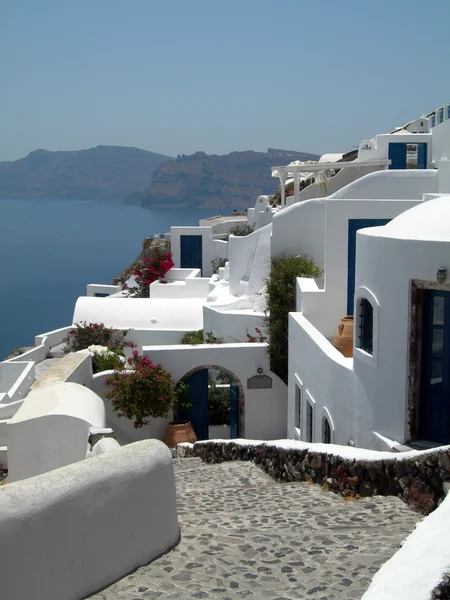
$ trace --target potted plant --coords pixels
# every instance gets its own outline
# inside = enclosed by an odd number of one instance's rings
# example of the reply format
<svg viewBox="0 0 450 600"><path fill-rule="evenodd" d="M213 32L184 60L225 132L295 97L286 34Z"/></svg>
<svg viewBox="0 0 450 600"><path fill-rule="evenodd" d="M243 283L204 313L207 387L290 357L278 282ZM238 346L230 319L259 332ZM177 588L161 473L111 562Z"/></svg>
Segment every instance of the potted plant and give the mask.
<svg viewBox="0 0 450 600"><path fill-rule="evenodd" d="M105 396L112 401L113 408L117 413L119 417L126 417L134 422L134 427L139 428L149 424L151 418L167 418L169 410L180 404L184 404L185 394L187 387L184 383L175 384L169 371L165 370L162 365L153 363L149 357L141 355L137 350L133 350L132 355L128 360L125 369L115 370L113 374L104 381L108 389Z"/></svg>

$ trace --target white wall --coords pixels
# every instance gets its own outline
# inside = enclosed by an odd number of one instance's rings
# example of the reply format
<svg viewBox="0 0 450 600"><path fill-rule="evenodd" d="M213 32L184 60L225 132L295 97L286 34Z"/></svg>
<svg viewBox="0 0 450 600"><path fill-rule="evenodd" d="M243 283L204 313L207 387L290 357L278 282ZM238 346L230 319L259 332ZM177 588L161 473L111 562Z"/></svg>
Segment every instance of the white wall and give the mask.
<svg viewBox="0 0 450 600"><path fill-rule="evenodd" d="M79 297L76 303L73 319L74 323L82 321L103 323L108 327L113 327L119 329L130 329L128 328L163 330L189 330L202 328L202 308L206 300L193 298L185 299L97 298Z"/></svg>
<svg viewBox="0 0 450 600"><path fill-rule="evenodd" d="M239 295L242 293L241 282L249 282L251 275L260 279L262 275L260 262L257 257L256 259L258 266L256 266L254 258L258 256L257 251L260 238L269 235L271 224L246 236L230 236L229 241L229 287L231 295ZM266 248L267 258L262 260L269 260L269 248ZM256 271L251 270L255 267ZM264 262L263 266L267 266Z"/></svg>
<svg viewBox="0 0 450 600"><path fill-rule="evenodd" d="M359 147L358 154L358 161L365 161L379 159L388 159L389 149L389 143L405 143L407 144L428 143L427 161L427 167L430 168L432 159L431 154L431 134L425 133L421 133L417 134L381 134L376 136L369 144L371 148L365 150L366 140L362 141Z"/></svg>
<svg viewBox="0 0 450 600"><path fill-rule="evenodd" d="M50 386L31 391L18 411L7 424L9 481L13 482L40 474L84 459L87 451L89 432L92 427L105 428L105 410L102 400L89 389L74 383L57 383Z"/></svg>
<svg viewBox="0 0 450 600"><path fill-rule="evenodd" d="M245 437L252 439L278 439L286 437L287 407L286 385L270 370L266 344L259 344L231 344L163 347L159 346L144 347L143 352L151 358L153 362L162 364L165 368L172 372L176 382L194 368L206 365L214 365L227 369L232 372L243 385L245 396ZM273 387L269 389L251 390L247 389L247 379L256 375L259 367L263 368L264 373L272 377Z"/></svg>
<svg viewBox="0 0 450 600"><path fill-rule="evenodd" d="M375 415L374 427L378 432L387 437L404 442L406 422L406 405L408 374L409 305L410 279L436 280L437 268L442 265L450 267L450 247L448 243L391 239L382 236L382 228L372 228L357 236L356 288L365 287L376 297L380 307L378 319L378 338L373 340L379 347L377 360L369 358L356 349L354 356L354 369L374 407Z"/></svg>
<svg viewBox="0 0 450 600"><path fill-rule="evenodd" d="M246 225L248 222L247 216L243 215L244 216L236 217L220 217L224 220L217 221L218 217L212 217L199 220L199 226L211 227L213 236L217 235L221 235L229 233L230 229L239 225Z"/></svg>
<svg viewBox="0 0 450 600"><path fill-rule="evenodd" d="M173 262L175 263L175 267L181 267L180 246L180 237L183 235L197 235L202 236L202 275L205 277L211 276L213 271L212 269L211 262L215 257L215 248L212 235L212 229L210 226L206 227L185 227L178 226L174 227L171 227L171 249Z"/></svg>
<svg viewBox="0 0 450 600"><path fill-rule="evenodd" d="M334 423L336 443L345 443L351 434L357 445L376 449L379 445L374 432L399 443L406 441L406 403L408 388L409 299L411 279L435 281L438 267L445 266L450 269L450 243L446 242L414 239L418 232L430 232L426 219L433 207L427 203L419 207L424 209L416 220L417 230L402 221L402 226L396 224L363 230L357 234L356 287L355 302L362 296L369 298L374 308L374 350L371 356L355 347L353 359L344 359L311 323L307 314L293 314L290 318L290 349L288 423L289 435L295 437L295 382L297 377L314 401L317 415L328 409ZM438 208L446 207L446 198L432 202ZM332 301L323 304L323 309L335 310ZM315 422L316 437L321 434L321 423ZM299 282L305 287L312 286L311 282ZM402 235L406 239L400 239L393 234ZM443 215L440 222L446 221Z"/></svg>
<svg viewBox="0 0 450 600"><path fill-rule="evenodd" d="M164 441L167 431L168 424L172 421L173 417L172 411L170 411L167 418L162 418L152 419L149 425L139 428L134 428L133 422L125 417L118 417L117 412L113 410L112 402L104 396L107 390L105 386L105 379L111 376L114 371L105 371L94 375L90 388L103 400L105 407L106 426L112 429L118 442L122 445L129 444L140 440L151 439L156 439Z"/></svg>
<svg viewBox="0 0 450 600"><path fill-rule="evenodd" d="M274 257L284 253L292 256L308 254L311 259L322 269L324 268L325 256L325 199L306 201L284 209L275 215L272 225L271 254Z"/></svg>
<svg viewBox="0 0 450 600"><path fill-rule="evenodd" d="M215 254L214 258L223 258L228 259L228 241L222 240L213 240L214 250L214 254Z"/></svg>
<svg viewBox="0 0 450 600"><path fill-rule="evenodd" d="M345 186L370 173L386 169L386 167L379 165L360 167L355 166L356 162L352 162L352 167L345 168L345 162L342 162L343 166L336 175L328 179L327 184L327 196L330 196ZM318 198L323 196L322 191L322 186L317 182L306 187L300 192L298 201L297 202L294 195L287 198L287 206L290 206L295 203L310 199Z"/></svg>
<svg viewBox="0 0 450 600"><path fill-rule="evenodd" d="M418 170L406 169L404 170L388 170L371 173L338 190L336 193L329 196L329 200L348 199L414 199L421 200L424 193L438 191L438 184L437 171L429 169L427 170Z"/></svg>
<svg viewBox="0 0 450 600"><path fill-rule="evenodd" d="M137 443L27 480L0 487L0 560L4 573L1 590L2 600L22 600L29 598L48 600L79 599L90 595L166 552L176 544L179 538L176 507L176 494L171 454L168 448L156 440Z"/></svg>
<svg viewBox="0 0 450 600"><path fill-rule="evenodd" d="M319 318L313 319L312 315L306 311L304 315L312 320L313 324L327 337L333 336L341 317L347 314L348 243L348 225L349 219L391 219L415 205L417 202L400 200L396 201L344 200L337 202L329 200L326 204L326 265L324 274L325 282L325 292L321 296L315 295L311 302L314 311ZM322 309L320 317L318 307L314 305L316 298Z"/></svg>
<svg viewBox="0 0 450 600"><path fill-rule="evenodd" d="M328 342L316 328L300 313L291 313L289 317L289 382L288 399L288 437L307 441L306 407L308 401L314 406L313 432L313 442L322 442L323 422L324 416L328 417L332 428L332 443L345 445L351 436L359 447L371 447L373 441L372 428L373 416L371 408L358 383L352 368L352 359L346 358ZM296 385L302 389L302 409L301 430L296 428L295 419Z"/></svg>
<svg viewBox="0 0 450 600"><path fill-rule="evenodd" d="M118 285L114 285L92 284L88 284L86 290L86 295L92 297L97 295L95 294L107 294L109 295L118 293L122 291L122 286Z"/></svg>
<svg viewBox="0 0 450 600"><path fill-rule="evenodd" d="M448 574L448 566L450 562L450 548L448 542L450 534L450 499L448 495L439 507L417 524L413 531L402 544L400 549L386 562L374 576L371 583L361 600L430 600L433 596L432 591Z"/></svg>
<svg viewBox="0 0 450 600"><path fill-rule="evenodd" d="M216 310L214 307L204 306L204 331L212 332L214 336L221 338L229 342L247 342L246 332L248 331L250 335L255 335L255 327L264 330L264 315L261 313L255 313L252 309L248 309L225 311Z"/></svg>

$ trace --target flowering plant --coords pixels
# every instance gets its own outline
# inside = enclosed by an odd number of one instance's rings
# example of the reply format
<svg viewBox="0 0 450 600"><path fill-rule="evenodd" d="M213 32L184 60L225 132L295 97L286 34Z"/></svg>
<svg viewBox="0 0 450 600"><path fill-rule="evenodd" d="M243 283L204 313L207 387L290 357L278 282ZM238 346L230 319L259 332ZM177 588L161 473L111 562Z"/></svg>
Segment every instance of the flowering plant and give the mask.
<svg viewBox="0 0 450 600"><path fill-rule="evenodd" d="M126 361L125 357L120 350L99 345L92 345L87 348L87 351L91 354L92 360L93 374L100 372L117 368L124 365Z"/></svg>
<svg viewBox="0 0 450 600"><path fill-rule="evenodd" d="M128 296L142 298L149 298L149 288L150 284L158 280L165 281L165 275L174 265L171 252L159 248L155 248L151 257L144 259L144 267L133 270L133 275L137 286L129 289L125 283L122 289L127 292Z"/></svg>
<svg viewBox="0 0 450 600"><path fill-rule="evenodd" d="M255 332L254 334L250 334L248 330L246 330L246 334L248 343L263 343L267 342L267 336L263 335L260 329L259 328L255 328Z"/></svg>
<svg viewBox="0 0 450 600"><path fill-rule="evenodd" d="M75 324L73 329L68 332L69 337L67 338L64 353L74 352L94 346L108 347L122 354L124 346L130 344L123 341L127 331L123 331L105 327L104 323L93 323L82 322Z"/></svg>
<svg viewBox="0 0 450 600"><path fill-rule="evenodd" d="M167 417L169 410L177 404L182 405L187 386L182 382L175 386L171 373L167 371L159 364L155 365L150 358L139 354L138 350L133 350L132 355L127 361L127 370L116 370L113 375L105 380L105 385L109 388L105 394L106 398L111 399L113 407L120 417L124 416L134 421L134 427L139 428L148 424L151 418Z"/></svg>

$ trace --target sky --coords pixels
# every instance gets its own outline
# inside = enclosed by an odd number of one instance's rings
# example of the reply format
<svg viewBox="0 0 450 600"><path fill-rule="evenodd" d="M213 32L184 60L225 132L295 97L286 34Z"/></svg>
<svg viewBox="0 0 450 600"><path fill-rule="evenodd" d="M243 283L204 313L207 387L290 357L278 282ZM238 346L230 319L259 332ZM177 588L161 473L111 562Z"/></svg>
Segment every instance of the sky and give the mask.
<svg viewBox="0 0 450 600"><path fill-rule="evenodd" d="M105 145L134 146L172 156L202 151L221 155L236 150L266 151L268 147L319 153L349 151L363 140L389 130L450 101L450 0L351 0L311 2L298 0L63 0L0 0L0 160L16 160L36 149L73 150Z"/></svg>

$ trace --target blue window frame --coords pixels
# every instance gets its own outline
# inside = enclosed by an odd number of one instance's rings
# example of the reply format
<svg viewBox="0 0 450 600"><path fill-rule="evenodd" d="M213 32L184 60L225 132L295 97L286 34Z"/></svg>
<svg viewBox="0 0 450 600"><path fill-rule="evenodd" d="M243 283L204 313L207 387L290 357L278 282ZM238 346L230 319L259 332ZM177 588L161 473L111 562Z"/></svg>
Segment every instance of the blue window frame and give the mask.
<svg viewBox="0 0 450 600"><path fill-rule="evenodd" d="M307 442L313 442L313 407L310 402L307 402Z"/></svg>
<svg viewBox="0 0 450 600"><path fill-rule="evenodd" d="M297 384L296 387L296 405L295 424L298 429L301 429L301 420L302 402L302 390Z"/></svg>
<svg viewBox="0 0 450 600"><path fill-rule="evenodd" d="M373 308L370 302L365 298L361 298L359 305L359 311L358 315L359 319L358 343L358 347L371 355L373 351Z"/></svg>

